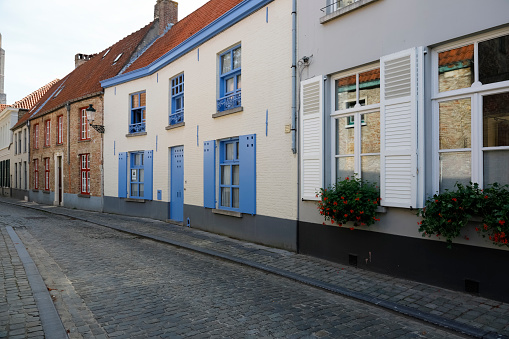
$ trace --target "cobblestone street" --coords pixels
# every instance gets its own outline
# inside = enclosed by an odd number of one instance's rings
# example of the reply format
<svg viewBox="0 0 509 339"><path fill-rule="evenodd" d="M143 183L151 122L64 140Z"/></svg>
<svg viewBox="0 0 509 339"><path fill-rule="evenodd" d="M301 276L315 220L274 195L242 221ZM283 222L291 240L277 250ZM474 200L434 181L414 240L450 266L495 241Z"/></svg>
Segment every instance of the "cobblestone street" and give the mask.
<svg viewBox="0 0 509 339"><path fill-rule="evenodd" d="M274 337L295 338L456 338L456 334L387 310L350 299L255 269L134 235L121 232L80 220L82 216L126 227L147 224L147 228L178 228L161 222L79 211L58 209L70 213L76 213L76 217L56 215L22 207L0 203L0 253L1 257L0 278L0 338L43 338L43 328L30 286L6 227L12 227L28 251L46 285L62 323L70 338L177 338L182 337L205 338L215 337L244 338ZM212 248L215 244L227 243L229 239L212 235L208 237L196 235L193 245ZM298 255L283 251L272 250L273 258L281 258L281 262L293 260L298 263ZM490 320L495 325L507 328L507 305L501 304L501 317ZM246 245L252 252L253 258L261 254L260 246ZM59 208L46 207L50 212ZM232 252L240 251L233 245ZM179 231L174 234L178 241Z"/></svg>

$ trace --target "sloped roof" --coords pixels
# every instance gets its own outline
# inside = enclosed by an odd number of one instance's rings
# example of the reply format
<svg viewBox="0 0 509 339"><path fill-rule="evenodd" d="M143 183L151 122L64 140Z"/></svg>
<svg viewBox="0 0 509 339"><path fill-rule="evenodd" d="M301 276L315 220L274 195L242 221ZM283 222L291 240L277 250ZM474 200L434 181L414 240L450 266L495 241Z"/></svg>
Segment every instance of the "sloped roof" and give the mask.
<svg viewBox="0 0 509 339"><path fill-rule="evenodd" d="M186 40L217 19L244 0L211 0L201 7L173 25L167 33L157 40L131 65L127 69L124 73L130 72L147 66L149 65ZM108 79L106 77L102 79Z"/></svg>
<svg viewBox="0 0 509 339"><path fill-rule="evenodd" d="M69 102L75 101L88 96L99 94L103 92L100 82L100 80L112 77L118 74L129 61L137 46L141 43L153 24L153 21L141 29L135 32L102 51L91 56L90 60L77 67L63 79L53 85L52 89L47 92L32 109L29 114L31 119L41 116L58 108Z"/></svg>

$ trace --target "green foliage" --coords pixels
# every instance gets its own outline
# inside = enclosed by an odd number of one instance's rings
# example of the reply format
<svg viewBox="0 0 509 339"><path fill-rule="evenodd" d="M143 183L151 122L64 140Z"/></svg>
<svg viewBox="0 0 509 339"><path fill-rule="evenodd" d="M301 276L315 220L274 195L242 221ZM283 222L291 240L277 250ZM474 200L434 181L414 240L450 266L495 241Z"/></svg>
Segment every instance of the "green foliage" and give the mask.
<svg viewBox="0 0 509 339"><path fill-rule="evenodd" d="M333 186L326 189L322 188L316 196L321 198L318 207L321 215L323 215L326 221L330 220L331 224L336 224L341 226L349 221L353 221L355 226L371 225L376 221L380 221L376 217L376 211L380 200L378 187L373 183L356 178L347 178L345 180L339 181Z"/></svg>
<svg viewBox="0 0 509 339"><path fill-rule="evenodd" d="M509 192L506 186L501 186L496 183L484 190L480 189L478 184L474 183L465 186L456 182L456 190L437 194L427 200L423 209L419 210L418 214L424 219L419 224L419 231L424 236L432 237L432 235L446 238L448 248L451 248L453 239L460 236L461 231L474 216L482 217L483 227L476 227L476 231L482 234L483 237L488 236L490 240L499 245L508 245L506 234L509 235L509 231L507 223L509 215Z"/></svg>

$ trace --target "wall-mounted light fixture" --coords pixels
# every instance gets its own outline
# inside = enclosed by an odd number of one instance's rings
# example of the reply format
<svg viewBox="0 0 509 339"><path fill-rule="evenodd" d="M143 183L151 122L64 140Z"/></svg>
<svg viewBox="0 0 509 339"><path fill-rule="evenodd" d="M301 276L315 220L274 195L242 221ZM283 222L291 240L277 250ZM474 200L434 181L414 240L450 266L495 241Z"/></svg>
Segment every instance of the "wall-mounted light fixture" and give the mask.
<svg viewBox="0 0 509 339"><path fill-rule="evenodd" d="M86 110L87 115L87 119L91 127L93 127L97 132L101 133L101 134L105 132L105 130L104 125L94 125L93 122L95 118L95 114L96 110L94 109L92 104L90 104L88 108Z"/></svg>

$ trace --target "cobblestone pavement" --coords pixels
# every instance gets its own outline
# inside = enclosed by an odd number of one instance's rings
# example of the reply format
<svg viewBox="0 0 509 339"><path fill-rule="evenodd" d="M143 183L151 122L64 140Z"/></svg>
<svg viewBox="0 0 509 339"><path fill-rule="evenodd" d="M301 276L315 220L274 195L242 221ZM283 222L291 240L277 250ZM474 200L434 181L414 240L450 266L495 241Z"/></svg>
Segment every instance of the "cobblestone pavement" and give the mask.
<svg viewBox="0 0 509 339"><path fill-rule="evenodd" d="M294 338L458 338L456 335L397 314L254 269L165 244L102 227L71 217L60 216L3 204L0 220L14 228L29 252L53 297L54 303L71 338L177 338L181 337L204 338L225 337L236 338L282 337ZM124 225L138 223L147 227L178 228L150 220L133 219L129 222L121 217L90 213L93 217ZM238 251L243 243L182 228L182 237L197 233L194 241L205 245L209 242L238 244ZM277 258L296 257L295 254L244 244L255 255L266 250Z"/></svg>
<svg viewBox="0 0 509 339"><path fill-rule="evenodd" d="M0 216L0 338L44 338L44 336L37 306L22 263L18 256L17 252L12 241L5 228L5 216Z"/></svg>

